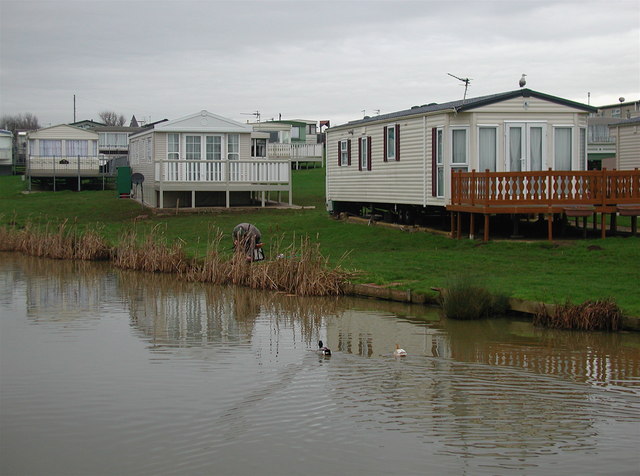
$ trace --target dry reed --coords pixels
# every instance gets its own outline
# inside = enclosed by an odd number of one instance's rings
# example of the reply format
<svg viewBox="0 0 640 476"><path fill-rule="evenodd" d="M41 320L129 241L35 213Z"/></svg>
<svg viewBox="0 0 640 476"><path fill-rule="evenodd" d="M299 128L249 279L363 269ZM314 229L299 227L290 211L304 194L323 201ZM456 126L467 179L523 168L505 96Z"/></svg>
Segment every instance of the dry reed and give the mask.
<svg viewBox="0 0 640 476"><path fill-rule="evenodd" d="M613 299L604 299L600 300L589 300L577 305L573 305L568 302L562 305L557 305L554 311L550 312L546 306L542 305L534 317L534 325L558 329L597 330L616 331L620 329L622 318L622 312Z"/></svg>
<svg viewBox="0 0 640 476"><path fill-rule="evenodd" d="M182 242L178 241L169 246L157 238L157 226L151 233L145 237L139 239L135 230L126 233L112 252L112 259L115 266L124 269L138 270L147 272L176 273L182 274L186 272L190 265L184 252Z"/></svg>
<svg viewBox="0 0 640 476"><path fill-rule="evenodd" d="M259 262L248 262L243 250L239 249L231 255L221 252L224 234L218 231L208 245L207 255L197 262L187 258L180 240L168 245L156 226L147 236L139 236L135 229L124 234L115 247L110 248L98 231L90 230L80 234L76 226L65 221L56 227L50 224L41 229L29 224L20 229L13 225L0 227L0 251L18 251L28 255L58 259L91 260L111 259L116 268L163 273L176 273L189 281L246 286L250 288L271 290L303 296L316 296L339 295L344 293L344 285L351 275L339 266L330 266L328 259L322 256L318 242L313 244L308 237L296 239L289 246L283 246L283 238L276 239L267 254L276 258Z"/></svg>
<svg viewBox="0 0 640 476"><path fill-rule="evenodd" d="M104 239L95 231L78 232L75 226L69 227L67 219L56 228L48 223L43 230L39 230L29 223L23 228L19 229L14 226L10 227L4 226L0 228L0 251L17 251L32 256L56 259L103 260L108 259L110 255L109 247Z"/></svg>

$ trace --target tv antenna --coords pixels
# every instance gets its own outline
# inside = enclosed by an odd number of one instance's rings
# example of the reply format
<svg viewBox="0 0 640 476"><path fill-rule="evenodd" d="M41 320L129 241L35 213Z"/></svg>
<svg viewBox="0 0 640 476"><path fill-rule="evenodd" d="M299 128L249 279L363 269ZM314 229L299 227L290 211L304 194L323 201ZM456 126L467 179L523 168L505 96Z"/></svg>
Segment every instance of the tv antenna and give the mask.
<svg viewBox="0 0 640 476"><path fill-rule="evenodd" d="M469 78L461 78L450 73L446 73L450 76L455 78L464 83L465 87L465 88L463 99L463 103L466 99L467 90L471 81L471 79Z"/></svg>
<svg viewBox="0 0 640 476"><path fill-rule="evenodd" d="M260 119L261 115L259 110L257 110L251 113L240 113L243 115L252 115L256 117L256 122L260 122Z"/></svg>

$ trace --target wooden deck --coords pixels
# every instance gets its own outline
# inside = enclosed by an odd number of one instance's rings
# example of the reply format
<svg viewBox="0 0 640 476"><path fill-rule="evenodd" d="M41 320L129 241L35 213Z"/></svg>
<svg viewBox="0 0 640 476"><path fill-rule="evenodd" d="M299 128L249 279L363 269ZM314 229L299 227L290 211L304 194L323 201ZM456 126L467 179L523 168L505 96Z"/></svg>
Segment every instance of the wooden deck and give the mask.
<svg viewBox="0 0 640 476"><path fill-rule="evenodd" d="M451 203L445 207L451 212L451 235L461 238L461 213L469 213L470 235L474 234L476 214L484 215L484 242L489 240L489 217L494 214L545 214L548 221L548 240L553 238L552 227L554 215L565 215L569 217L582 217L586 224L586 217L600 213L601 235L603 239L606 233L605 218L607 213L632 217L632 233L637 233L637 217L640 213L640 169L626 171L609 170L593 171L557 171L507 172L453 172L451 182Z"/></svg>

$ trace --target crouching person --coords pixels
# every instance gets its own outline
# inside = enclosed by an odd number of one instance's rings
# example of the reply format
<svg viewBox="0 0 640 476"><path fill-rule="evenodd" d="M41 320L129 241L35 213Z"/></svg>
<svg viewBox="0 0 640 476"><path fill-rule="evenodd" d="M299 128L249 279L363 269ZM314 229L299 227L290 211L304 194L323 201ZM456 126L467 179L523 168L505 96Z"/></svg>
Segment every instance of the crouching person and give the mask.
<svg viewBox="0 0 640 476"><path fill-rule="evenodd" d="M247 261L259 261L264 260L264 253L262 249L263 245L261 241L261 234L258 228L252 224L248 223L241 223L234 228L232 233L234 248L236 251L241 250L245 254Z"/></svg>

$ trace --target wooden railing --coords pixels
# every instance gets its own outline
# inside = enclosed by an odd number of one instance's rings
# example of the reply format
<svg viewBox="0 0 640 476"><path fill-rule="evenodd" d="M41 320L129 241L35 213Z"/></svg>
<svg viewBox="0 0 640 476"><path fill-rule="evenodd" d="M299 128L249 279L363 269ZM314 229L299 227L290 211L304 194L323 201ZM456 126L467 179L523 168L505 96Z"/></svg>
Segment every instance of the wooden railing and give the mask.
<svg viewBox="0 0 640 476"><path fill-rule="evenodd" d="M603 206L630 203L640 203L640 169L632 170L568 171L494 172L452 172L451 185L451 205L502 206L539 205L584 205Z"/></svg>
<svg viewBox="0 0 640 476"><path fill-rule="evenodd" d="M227 183L288 183L290 179L290 170L289 161L257 159L259 160L165 160L155 162L155 178L164 182L192 182Z"/></svg>

